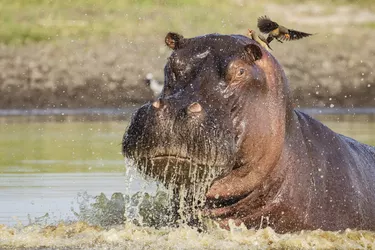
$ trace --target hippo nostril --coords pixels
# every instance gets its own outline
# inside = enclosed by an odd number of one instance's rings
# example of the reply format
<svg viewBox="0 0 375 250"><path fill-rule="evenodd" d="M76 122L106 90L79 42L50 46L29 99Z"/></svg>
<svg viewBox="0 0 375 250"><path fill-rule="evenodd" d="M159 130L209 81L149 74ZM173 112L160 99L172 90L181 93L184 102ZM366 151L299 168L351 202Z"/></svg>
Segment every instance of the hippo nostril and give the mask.
<svg viewBox="0 0 375 250"><path fill-rule="evenodd" d="M159 100L158 98L158 100L152 103L152 106L157 109L159 109L163 107L163 103L160 98Z"/></svg>
<svg viewBox="0 0 375 250"><path fill-rule="evenodd" d="M193 102L195 103L190 104L187 109L188 113L197 113L202 112L203 108L202 107L198 102Z"/></svg>

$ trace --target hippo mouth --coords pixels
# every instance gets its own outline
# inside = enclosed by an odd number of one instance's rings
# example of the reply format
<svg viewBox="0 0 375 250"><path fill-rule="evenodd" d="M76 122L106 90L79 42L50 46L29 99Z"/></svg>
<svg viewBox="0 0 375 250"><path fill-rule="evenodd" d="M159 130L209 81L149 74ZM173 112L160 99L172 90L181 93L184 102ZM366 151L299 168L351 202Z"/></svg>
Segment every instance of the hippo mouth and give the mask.
<svg viewBox="0 0 375 250"><path fill-rule="evenodd" d="M213 179L226 173L229 170L223 165L216 165L212 166L202 159L182 155L168 154L159 154L157 155L143 155L136 160L137 165L140 172L152 178L159 180L167 186L180 185L190 185L196 183L205 183L209 186Z"/></svg>
<svg viewBox="0 0 375 250"><path fill-rule="evenodd" d="M232 122L224 120L228 117L218 111L208 113L204 108L204 113L199 116L188 114L185 108L180 110L175 108L177 100L169 98L155 106L150 103L146 104L139 108L132 118L132 122L123 137L122 150L125 157L133 161L140 172L146 176L161 182L167 186L172 185L182 185L187 186L191 184L203 183L207 183L230 172L234 164L235 152L235 146L234 135L231 127Z"/></svg>
<svg viewBox="0 0 375 250"><path fill-rule="evenodd" d="M227 207L229 207L236 204L245 198L249 196L252 192L253 191L237 196L233 197L214 199L216 198L207 199L205 206L205 209L209 210L212 209Z"/></svg>
<svg viewBox="0 0 375 250"><path fill-rule="evenodd" d="M157 156L150 157L149 160L152 161L159 161L166 162L171 161L183 163L188 163L190 164L203 166L205 164L197 162L194 158L193 158L185 156L173 155L155 155Z"/></svg>

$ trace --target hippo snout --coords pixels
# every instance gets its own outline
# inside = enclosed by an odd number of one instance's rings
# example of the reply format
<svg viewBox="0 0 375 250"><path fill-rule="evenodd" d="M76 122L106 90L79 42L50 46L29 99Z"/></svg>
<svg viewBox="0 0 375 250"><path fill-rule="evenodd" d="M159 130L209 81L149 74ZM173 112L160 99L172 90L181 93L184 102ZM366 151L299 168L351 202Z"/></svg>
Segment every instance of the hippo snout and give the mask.
<svg viewBox="0 0 375 250"><path fill-rule="evenodd" d="M192 184L198 182L211 180L230 171L233 164L234 146L233 137L229 130L224 127L218 120L211 116L204 105L197 101L186 102L183 104L177 100L159 99L151 103L146 104L139 108L133 116L129 127L123 138L123 152L126 157L133 160L141 173L158 180L168 185L175 184L173 185Z"/></svg>
<svg viewBox="0 0 375 250"><path fill-rule="evenodd" d="M188 120L194 118L192 119L197 119L198 116L202 118L205 113L205 112L202 106L199 102L190 102L189 104L185 105L175 105L182 107L182 108L174 110L170 107L172 105L168 105L166 101L162 99L159 99L151 103L152 108L154 112L158 113L162 113L162 115L168 115L168 113L173 116L172 112L175 112L176 118ZM167 110L170 109L172 110Z"/></svg>

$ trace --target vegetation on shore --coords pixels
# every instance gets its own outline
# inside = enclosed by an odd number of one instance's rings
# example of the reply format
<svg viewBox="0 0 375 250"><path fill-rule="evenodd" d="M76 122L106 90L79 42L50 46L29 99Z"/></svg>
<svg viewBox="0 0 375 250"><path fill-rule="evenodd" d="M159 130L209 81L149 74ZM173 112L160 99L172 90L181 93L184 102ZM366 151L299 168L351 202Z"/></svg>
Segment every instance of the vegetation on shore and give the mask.
<svg viewBox="0 0 375 250"><path fill-rule="evenodd" d="M0 73L0 105L4 108L41 108L124 107L146 102L154 98L151 91L145 84L145 76L150 72L158 82L163 80L163 65L170 52L164 45L164 36L169 31L178 32L188 38L208 33L235 34L247 35L247 28L256 28L257 17L265 14L288 27L316 34L308 39L281 44L275 42L272 53L283 66L290 83L297 105L325 107L362 107L375 106L375 80L373 56L375 49L372 42L375 36L371 29L375 28L375 6L371 0L338 0L322 1L273 0L267 1L243 0L209 0L205 1L193 0L15 0L11 1L0 1Z"/></svg>
<svg viewBox="0 0 375 250"><path fill-rule="evenodd" d="M29 42L52 41L62 38L77 39L84 39L91 37L98 39L114 35L124 36L128 38L139 38L164 34L166 29L181 31L188 36L196 36L197 29L201 33L209 33L213 32L226 33L245 32L249 25L254 25L258 14L264 12L265 4L269 3L284 4L302 3L295 0L274 0L269 2L234 0L230 1L218 0L199 1L195 0L68 0L13 0L13 1L0 1L0 43L21 45ZM354 4L363 7L375 9L371 0L336 0L326 1L321 0L313 2L328 5ZM305 4L309 1L301 1Z"/></svg>

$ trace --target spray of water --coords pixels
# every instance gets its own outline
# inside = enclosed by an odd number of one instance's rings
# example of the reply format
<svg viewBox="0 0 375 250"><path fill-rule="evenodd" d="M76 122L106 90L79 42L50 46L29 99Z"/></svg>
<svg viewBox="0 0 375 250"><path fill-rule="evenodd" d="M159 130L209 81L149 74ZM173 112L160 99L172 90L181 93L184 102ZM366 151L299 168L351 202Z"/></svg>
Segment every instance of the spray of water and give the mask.
<svg viewBox="0 0 375 250"><path fill-rule="evenodd" d="M139 225L150 225L150 223L156 223L150 226L178 225L185 224L197 226L199 227L203 225L203 220L201 211L205 203L205 195L213 180L218 176L217 169L211 166L202 166L195 164L191 159L189 163L187 175L183 174L187 166L185 162L180 162L171 157L172 161L168 158L164 166L162 178L155 196L153 196L141 191L138 195L126 205L125 212L125 217L129 219L136 220ZM151 171L160 165L155 164L153 160L149 160L140 164L136 161L126 160L128 185L129 187L132 181L137 179L135 175L141 174L146 183L160 181L160 177L152 175L155 171ZM188 179L182 183L181 176ZM160 169L156 172L160 173Z"/></svg>

